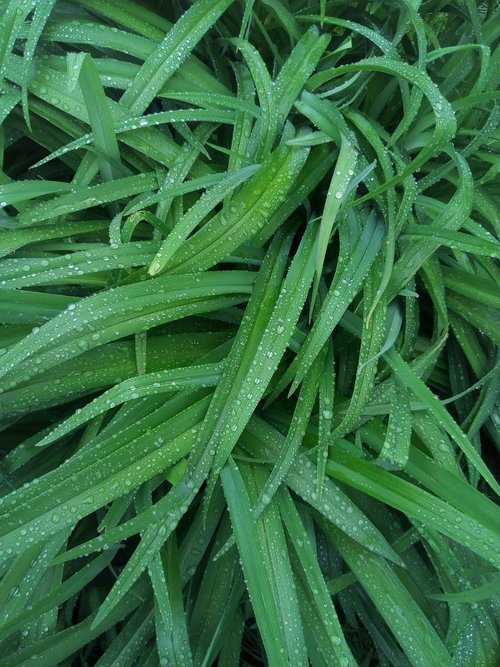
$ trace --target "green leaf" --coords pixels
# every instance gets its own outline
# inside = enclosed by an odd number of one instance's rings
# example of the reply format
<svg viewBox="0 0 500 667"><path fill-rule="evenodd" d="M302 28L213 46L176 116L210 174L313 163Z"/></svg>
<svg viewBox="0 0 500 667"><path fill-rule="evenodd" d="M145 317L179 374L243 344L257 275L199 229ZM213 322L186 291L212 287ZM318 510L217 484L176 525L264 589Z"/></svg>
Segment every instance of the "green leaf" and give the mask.
<svg viewBox="0 0 500 667"><path fill-rule="evenodd" d="M135 113L142 113L172 75L176 71L205 33L209 30L219 17L231 4L233 0L198 0L191 8L187 10L168 32L164 39L144 63L121 99L121 103Z"/></svg>
<svg viewBox="0 0 500 667"><path fill-rule="evenodd" d="M495 492L500 494L500 487L470 441L438 399L420 379L411 370L394 349L387 353L386 358L397 377L418 397L431 412L437 421L441 423L458 446L466 455L471 464L477 469Z"/></svg>
<svg viewBox="0 0 500 667"><path fill-rule="evenodd" d="M440 664L449 666L453 664L452 659L438 635L410 594L389 564L379 557L371 554L335 529L331 528L327 530L345 560L396 636L407 657L413 665L421 665L438 660Z"/></svg>
<svg viewBox="0 0 500 667"><path fill-rule="evenodd" d="M174 229L163 243L148 270L151 275L156 275L162 270L189 235L196 227L215 207L222 200L256 171L258 167L253 166L243 168L230 174L210 189L206 191L193 207L177 222Z"/></svg>
<svg viewBox="0 0 500 667"><path fill-rule="evenodd" d="M231 459L221 472L221 479L228 505L236 541L246 582L269 662L274 665L305 665L307 660L302 632L302 627L297 599L291 584L291 568L284 550L279 548L285 546L283 531L277 510L270 505L266 510L266 514L256 521L252 514L249 493L237 466ZM244 465L245 479L252 490L257 486L254 496L258 493L259 482L262 478L259 470Z"/></svg>

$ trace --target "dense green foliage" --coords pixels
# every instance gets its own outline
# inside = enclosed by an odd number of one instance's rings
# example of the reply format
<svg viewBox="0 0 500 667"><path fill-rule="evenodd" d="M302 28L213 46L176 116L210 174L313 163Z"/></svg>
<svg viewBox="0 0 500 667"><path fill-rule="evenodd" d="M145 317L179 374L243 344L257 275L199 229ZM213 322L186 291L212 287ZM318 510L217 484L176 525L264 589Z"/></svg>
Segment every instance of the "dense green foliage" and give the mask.
<svg viewBox="0 0 500 667"><path fill-rule="evenodd" d="M496 1L327 0L0 0L0 403L2 438L0 521L0 666L197 667L249 665L339 667L494 667L500 658L500 517L494 468L499 445L499 293L500 9Z"/></svg>

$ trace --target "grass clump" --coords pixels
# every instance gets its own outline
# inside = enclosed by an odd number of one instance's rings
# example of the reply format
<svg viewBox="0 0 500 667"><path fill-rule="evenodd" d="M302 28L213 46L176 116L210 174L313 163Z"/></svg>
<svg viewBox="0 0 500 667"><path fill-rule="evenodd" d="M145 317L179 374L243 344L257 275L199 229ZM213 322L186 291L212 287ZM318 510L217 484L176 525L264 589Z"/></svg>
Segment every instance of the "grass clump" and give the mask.
<svg viewBox="0 0 500 667"><path fill-rule="evenodd" d="M132 0L0 0L0 255L0 409L2 416L0 527L0 663L2 667L210 665L493 667L498 661L500 530L494 462L499 443L498 382L498 243L500 15L497 2L254 0L205 0L149 3Z"/></svg>

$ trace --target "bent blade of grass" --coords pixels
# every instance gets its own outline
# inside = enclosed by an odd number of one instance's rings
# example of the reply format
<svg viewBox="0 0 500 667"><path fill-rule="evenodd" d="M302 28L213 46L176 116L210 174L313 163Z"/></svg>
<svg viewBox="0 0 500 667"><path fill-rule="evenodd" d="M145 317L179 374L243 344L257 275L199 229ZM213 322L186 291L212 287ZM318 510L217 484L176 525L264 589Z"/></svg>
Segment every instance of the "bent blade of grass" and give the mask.
<svg viewBox="0 0 500 667"><path fill-rule="evenodd" d="M393 43L383 36L379 31L371 29L366 26L356 22L335 17L319 15L300 15L300 21L315 22L320 21L325 24L343 27L359 34L373 43L387 56L394 60L400 60L398 52Z"/></svg>
<svg viewBox="0 0 500 667"><path fill-rule="evenodd" d="M133 80L132 84L122 96L121 103L135 113L142 113L149 105L171 76L187 58L196 45L227 8L232 4L233 0L199 0L190 7L172 27L157 48L144 63Z"/></svg>
<svg viewBox="0 0 500 667"><path fill-rule="evenodd" d="M259 169L241 188L233 197L228 211L221 211L202 228L184 243L172 260L164 267L171 273L181 273L206 270L225 258L243 243L252 239L267 223L292 190L304 166L309 152L307 148L295 148L281 145L267 158Z"/></svg>
<svg viewBox="0 0 500 667"><path fill-rule="evenodd" d="M144 210L140 210L129 216L123 224L118 237L118 241L117 246L121 243L129 243L131 240L138 225L142 222L146 222L153 227L153 234L159 236L159 235L168 233L168 229L163 221L158 218L155 214ZM110 239L113 244L114 241L114 236L112 235L110 229ZM120 215L117 219L119 219L121 225L121 218Z"/></svg>
<svg viewBox="0 0 500 667"><path fill-rule="evenodd" d="M134 33L127 31L92 20L87 16L85 21L81 20L76 24L67 18L53 16L43 31L42 41L46 44L52 42L92 46L97 46L110 49L116 52L129 55L143 61L153 52L157 42ZM34 21L27 36L29 41Z"/></svg>
<svg viewBox="0 0 500 667"><path fill-rule="evenodd" d="M342 115L334 104L330 101L321 99L308 91L303 91L300 98L295 104L296 109L309 119L318 129L326 134L340 146L343 134L348 138L351 134L349 128Z"/></svg>
<svg viewBox="0 0 500 667"><path fill-rule="evenodd" d="M206 364L198 366L191 366L151 373L119 383L87 405L58 426L54 431L40 441L36 446L44 446L50 444L90 420L126 401L149 395L152 389L157 393L164 393L175 392L187 388L191 388L216 386L221 376L223 369L223 364Z"/></svg>
<svg viewBox="0 0 500 667"><path fill-rule="evenodd" d="M163 243L148 269L149 275L155 275L161 272L171 258L196 227L225 197L257 171L259 165L252 165L230 173L222 180L204 193L196 203L177 223L172 231Z"/></svg>
<svg viewBox="0 0 500 667"><path fill-rule="evenodd" d="M402 171L368 194L357 199L353 203L358 204L376 196L399 183L418 169L429 160L436 151L442 150L455 134L457 126L454 113L448 101L440 92L426 73L406 63L389 60L383 57L375 57L365 59L353 65L343 65L323 73L318 73L311 78L311 86L315 88L331 77L360 70L375 71L406 80L419 88L428 100L434 112L435 124L434 130L431 138L417 155Z"/></svg>

